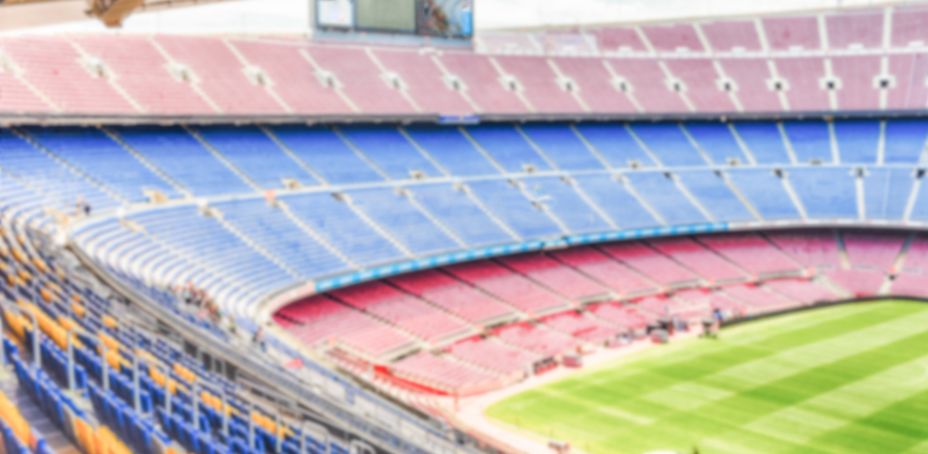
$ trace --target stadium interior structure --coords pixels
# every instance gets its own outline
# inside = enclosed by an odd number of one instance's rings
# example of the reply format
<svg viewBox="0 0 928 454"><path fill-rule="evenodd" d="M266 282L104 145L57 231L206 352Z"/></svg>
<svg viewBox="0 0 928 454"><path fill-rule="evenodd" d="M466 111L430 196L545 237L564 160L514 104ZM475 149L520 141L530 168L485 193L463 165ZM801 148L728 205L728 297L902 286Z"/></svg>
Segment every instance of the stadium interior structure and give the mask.
<svg viewBox="0 0 928 454"><path fill-rule="evenodd" d="M0 395L0 429L7 452L195 452L461 452L517 450L459 419L453 410L464 399L513 385L583 356L642 340L646 328L664 317L696 323L713 313L733 320L829 302L889 295L924 298L928 262L928 195L925 188L928 7L902 6L741 19L591 28L579 32L499 33L477 36L476 50L314 42L286 37L74 36L0 38L0 197L3 231L0 246L5 368ZM210 317L183 301L179 287L195 287L216 304Z"/></svg>

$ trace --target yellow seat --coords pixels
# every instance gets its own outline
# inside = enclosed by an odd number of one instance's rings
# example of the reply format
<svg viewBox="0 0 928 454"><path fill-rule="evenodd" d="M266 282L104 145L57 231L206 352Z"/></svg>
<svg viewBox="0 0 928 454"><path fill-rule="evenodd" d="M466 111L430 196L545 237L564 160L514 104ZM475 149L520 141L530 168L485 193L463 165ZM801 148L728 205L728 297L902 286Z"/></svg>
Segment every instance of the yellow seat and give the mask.
<svg viewBox="0 0 928 454"><path fill-rule="evenodd" d="M45 303L50 303L54 300L54 295L50 289L46 288L42 288L39 292L40 296Z"/></svg>
<svg viewBox="0 0 928 454"><path fill-rule="evenodd" d="M173 368L174 373L176 374L183 380L188 384L192 384L196 379L196 375L191 371L179 363L174 363Z"/></svg>
<svg viewBox="0 0 928 454"><path fill-rule="evenodd" d="M115 318L112 317L108 315L104 315L102 318L102 322L104 326L111 329L115 329L118 327L118 323Z"/></svg>
<svg viewBox="0 0 928 454"><path fill-rule="evenodd" d="M86 314L86 310L80 303L79 299L78 297L78 301L74 301L71 305L71 308L74 314L78 316L80 318L84 318L85 314ZM74 299L72 296L72 300Z"/></svg>
<svg viewBox="0 0 928 454"><path fill-rule="evenodd" d="M12 254L15 260L18 262L23 264L28 263L28 258L21 250L17 248L13 248L12 250Z"/></svg>
<svg viewBox="0 0 928 454"><path fill-rule="evenodd" d="M36 269L43 273L48 273L49 269L48 265L41 259L39 257L35 257L32 262Z"/></svg>
<svg viewBox="0 0 928 454"><path fill-rule="evenodd" d="M37 444L37 440L28 422L22 416L17 408L4 393L0 392L0 417L11 429L15 437L20 441L27 445L34 450Z"/></svg>

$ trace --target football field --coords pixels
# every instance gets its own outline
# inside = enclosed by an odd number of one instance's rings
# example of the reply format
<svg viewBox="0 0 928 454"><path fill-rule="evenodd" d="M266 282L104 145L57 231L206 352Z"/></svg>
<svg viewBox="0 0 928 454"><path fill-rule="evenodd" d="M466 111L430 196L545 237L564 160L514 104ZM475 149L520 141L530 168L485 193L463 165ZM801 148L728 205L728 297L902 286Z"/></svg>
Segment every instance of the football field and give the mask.
<svg viewBox="0 0 928 454"><path fill-rule="evenodd" d="M656 347L590 371L582 371L566 379L518 394L490 407L487 415L508 425L548 438L569 441L577 448L594 453L638 453L662 450L708 453L928 453L928 303L892 302L855 304L817 309L739 325L722 330L718 340L690 339Z"/></svg>

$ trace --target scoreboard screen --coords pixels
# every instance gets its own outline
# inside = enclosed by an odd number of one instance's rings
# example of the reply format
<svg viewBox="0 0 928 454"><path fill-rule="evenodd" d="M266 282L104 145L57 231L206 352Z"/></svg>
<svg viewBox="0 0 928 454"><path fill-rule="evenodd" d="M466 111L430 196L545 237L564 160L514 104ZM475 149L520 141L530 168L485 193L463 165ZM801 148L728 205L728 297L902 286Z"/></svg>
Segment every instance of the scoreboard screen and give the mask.
<svg viewBox="0 0 928 454"><path fill-rule="evenodd" d="M315 0L315 22L318 30L329 32L389 33L469 40L473 34L473 0Z"/></svg>
<svg viewBox="0 0 928 454"><path fill-rule="evenodd" d="M416 0L356 0L356 27L361 30L412 33L416 33Z"/></svg>

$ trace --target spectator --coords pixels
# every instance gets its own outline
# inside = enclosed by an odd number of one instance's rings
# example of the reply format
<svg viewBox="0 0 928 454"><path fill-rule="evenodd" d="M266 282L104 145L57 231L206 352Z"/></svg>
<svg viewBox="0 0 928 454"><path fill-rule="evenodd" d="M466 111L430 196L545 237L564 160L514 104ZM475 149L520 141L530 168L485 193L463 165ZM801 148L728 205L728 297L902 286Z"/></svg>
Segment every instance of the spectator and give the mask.
<svg viewBox="0 0 928 454"><path fill-rule="evenodd" d="M92 209L89 203L85 199L81 194L77 199L76 204L75 202L76 207L76 211L78 215L82 215L86 217L90 216Z"/></svg>
<svg viewBox="0 0 928 454"><path fill-rule="evenodd" d="M262 351L266 351L266 345L264 339L264 326L259 326L255 332L252 338L252 343L258 346Z"/></svg>

